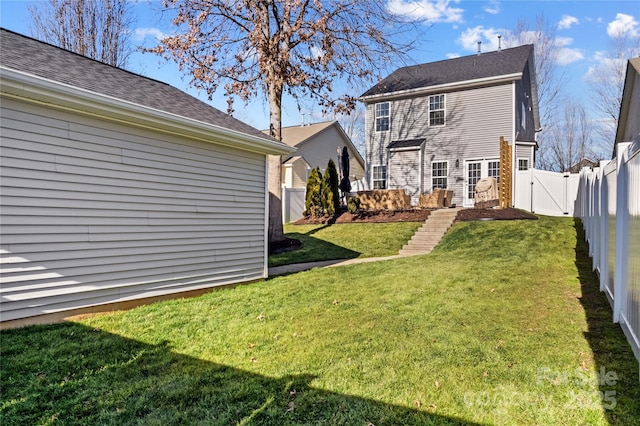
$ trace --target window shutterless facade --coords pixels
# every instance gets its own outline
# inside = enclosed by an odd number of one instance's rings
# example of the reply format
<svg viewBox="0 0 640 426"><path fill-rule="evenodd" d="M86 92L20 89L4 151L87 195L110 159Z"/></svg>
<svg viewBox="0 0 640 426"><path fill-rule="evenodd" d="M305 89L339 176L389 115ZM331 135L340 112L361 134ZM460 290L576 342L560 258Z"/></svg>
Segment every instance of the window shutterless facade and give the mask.
<svg viewBox="0 0 640 426"><path fill-rule="evenodd" d="M390 123L390 102L383 102L375 105L375 128L376 132L388 131Z"/></svg>
<svg viewBox="0 0 640 426"><path fill-rule="evenodd" d="M372 166L372 177L373 189L386 189L386 184L387 172L386 165Z"/></svg>
<svg viewBox="0 0 640 426"><path fill-rule="evenodd" d="M443 161L441 162L432 162L431 167L432 190L437 188L444 189L448 187L448 161Z"/></svg>
<svg viewBox="0 0 640 426"><path fill-rule="evenodd" d="M429 96L429 125L432 126L445 125L445 94Z"/></svg>

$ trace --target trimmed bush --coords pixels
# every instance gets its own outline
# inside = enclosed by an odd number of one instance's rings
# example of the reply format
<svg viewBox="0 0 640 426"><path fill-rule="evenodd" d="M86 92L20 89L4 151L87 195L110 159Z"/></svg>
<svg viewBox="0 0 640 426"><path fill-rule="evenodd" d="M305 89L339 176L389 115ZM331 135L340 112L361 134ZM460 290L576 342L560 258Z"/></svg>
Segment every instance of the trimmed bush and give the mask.
<svg viewBox="0 0 640 426"><path fill-rule="evenodd" d="M348 200L347 205L347 209L350 213L354 214L359 210L360 206L360 201L358 197L350 197Z"/></svg>
<svg viewBox="0 0 640 426"><path fill-rule="evenodd" d="M317 217L322 216L322 199L321 195L322 185L322 175L318 166L311 171L307 180L306 187L305 210L305 215Z"/></svg>
<svg viewBox="0 0 640 426"><path fill-rule="evenodd" d="M325 215L333 216L336 212L340 204L339 193L339 182L337 170L334 161L330 159L326 168L322 182L322 203Z"/></svg>

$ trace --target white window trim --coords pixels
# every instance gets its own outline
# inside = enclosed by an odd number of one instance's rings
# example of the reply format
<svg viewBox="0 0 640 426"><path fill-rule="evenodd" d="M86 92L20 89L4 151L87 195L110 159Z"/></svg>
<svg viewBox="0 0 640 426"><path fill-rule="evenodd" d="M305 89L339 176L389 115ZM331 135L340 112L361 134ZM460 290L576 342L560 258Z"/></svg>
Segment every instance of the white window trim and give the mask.
<svg viewBox="0 0 640 426"><path fill-rule="evenodd" d="M374 105L374 124L373 122L374 128L374 132L377 133L382 133L389 132L391 129L391 102L387 101L382 101L384 102L379 102L375 104ZM377 122L378 118L384 118L385 116L378 117L377 114L377 106L382 104L388 104L388 114L386 117L388 120L388 128L385 130L378 130L377 127Z"/></svg>
<svg viewBox="0 0 640 426"><path fill-rule="evenodd" d="M432 94L427 97L427 104L428 108L427 117L427 121L428 127L445 127L447 122L447 97L445 93L441 93L437 94ZM434 96L443 96L443 107L442 111L444 112L444 123L440 124L432 125L430 117L431 109L431 105L430 98Z"/></svg>
<svg viewBox="0 0 640 426"><path fill-rule="evenodd" d="M448 186L449 180L450 169L449 166L449 160L442 160L438 161L432 161L430 166L431 174L431 190L433 190L434 186L433 165L435 163L446 163L446 167L447 167L445 176L439 176L436 178L440 178L445 177L447 180L447 184L445 188L443 189L449 189L449 184Z"/></svg>
<svg viewBox="0 0 640 426"><path fill-rule="evenodd" d="M387 189L388 187L387 181L388 175L387 165L385 164L375 164L377 165L372 165L371 172L371 188L372 190L376 189L375 187L375 183L376 181L380 181L384 182L384 188L381 189ZM374 172L375 168L379 168L377 167L383 167L384 169L384 179L375 179L375 175ZM382 188L377 188L380 189Z"/></svg>
<svg viewBox="0 0 640 426"><path fill-rule="evenodd" d="M529 158L527 157L518 157L516 160L517 165L517 169L518 171L522 171L529 170L531 167L530 163L531 163ZM523 170L520 169L520 161L522 160L527 162L527 169Z"/></svg>

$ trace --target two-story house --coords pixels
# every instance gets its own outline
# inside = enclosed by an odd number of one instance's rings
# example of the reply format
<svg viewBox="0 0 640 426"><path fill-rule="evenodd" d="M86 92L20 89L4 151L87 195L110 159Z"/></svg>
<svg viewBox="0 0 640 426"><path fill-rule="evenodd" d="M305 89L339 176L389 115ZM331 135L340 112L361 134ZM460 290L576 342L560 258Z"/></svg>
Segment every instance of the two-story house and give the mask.
<svg viewBox="0 0 640 426"><path fill-rule="evenodd" d="M454 191L453 203L465 206L473 206L476 184L482 177L499 177L500 136L514 145L512 163L515 170L533 168L536 146L536 132L540 131L533 44L518 47L401 68L397 70L364 93L360 99L366 105L366 179L371 189L405 189L412 197L412 203L416 204L421 193L429 193L435 188L446 188Z"/></svg>

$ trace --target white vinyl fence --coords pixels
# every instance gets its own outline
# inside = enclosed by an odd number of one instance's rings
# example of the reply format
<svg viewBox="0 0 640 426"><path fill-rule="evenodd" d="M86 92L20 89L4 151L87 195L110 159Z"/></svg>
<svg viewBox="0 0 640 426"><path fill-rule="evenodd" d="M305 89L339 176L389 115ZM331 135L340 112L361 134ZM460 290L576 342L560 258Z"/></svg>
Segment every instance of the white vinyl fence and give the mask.
<svg viewBox="0 0 640 426"><path fill-rule="evenodd" d="M598 272L600 279L600 290L604 292L612 305L614 322L619 322L640 363L640 136L632 143L618 144L616 158L593 170L585 169L581 170L578 194L576 202L576 213L582 220L589 246L589 253L593 260L593 269Z"/></svg>
<svg viewBox="0 0 640 426"><path fill-rule="evenodd" d="M574 216L574 206L578 190L579 174L560 173L541 170L532 168L530 169L516 172L515 192L514 207L535 213L548 216Z"/></svg>

